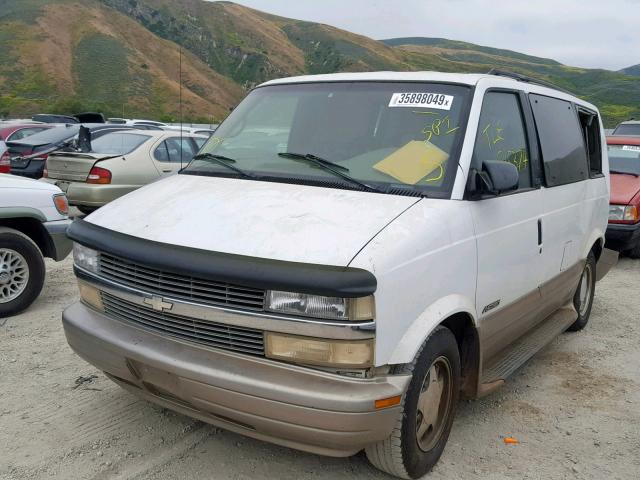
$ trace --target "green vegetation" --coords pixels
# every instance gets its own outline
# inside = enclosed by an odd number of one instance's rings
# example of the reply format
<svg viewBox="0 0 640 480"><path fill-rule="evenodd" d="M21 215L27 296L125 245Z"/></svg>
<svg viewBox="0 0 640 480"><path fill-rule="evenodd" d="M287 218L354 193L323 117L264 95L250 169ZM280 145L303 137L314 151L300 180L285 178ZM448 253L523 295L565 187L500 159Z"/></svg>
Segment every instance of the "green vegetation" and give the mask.
<svg viewBox="0 0 640 480"><path fill-rule="evenodd" d="M102 34L91 34L82 38L76 46L73 58L73 68L76 78L76 88L79 98L107 106L112 105L121 105L126 103L132 78L129 74L127 49L118 39Z"/></svg>

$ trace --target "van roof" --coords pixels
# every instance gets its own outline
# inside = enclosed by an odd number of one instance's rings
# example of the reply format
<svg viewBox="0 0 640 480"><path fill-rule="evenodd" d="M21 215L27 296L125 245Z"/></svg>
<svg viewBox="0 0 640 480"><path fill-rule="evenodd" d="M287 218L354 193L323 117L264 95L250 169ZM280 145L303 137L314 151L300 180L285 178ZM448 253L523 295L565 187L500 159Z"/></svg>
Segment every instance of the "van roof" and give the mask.
<svg viewBox="0 0 640 480"><path fill-rule="evenodd" d="M453 83L473 86L484 79L491 79L503 86L509 86L510 83L515 88L522 89L525 84L528 91L543 93L545 91L559 98L570 99L576 103L593 109L597 109L593 105L580 99L574 95L550 84L537 83L537 80L521 76L521 79L515 78L519 75L496 71L496 74L489 73L479 74L448 73L429 71L407 72L379 71L375 72L341 73L299 76L277 79L266 82L259 86L298 83L370 81L393 82L430 82Z"/></svg>

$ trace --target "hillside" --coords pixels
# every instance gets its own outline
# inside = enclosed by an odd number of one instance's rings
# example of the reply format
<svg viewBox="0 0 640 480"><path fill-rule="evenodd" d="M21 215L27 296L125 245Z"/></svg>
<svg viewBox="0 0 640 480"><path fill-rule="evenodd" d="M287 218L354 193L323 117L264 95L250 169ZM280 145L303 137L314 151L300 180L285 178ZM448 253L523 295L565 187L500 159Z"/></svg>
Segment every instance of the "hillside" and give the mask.
<svg viewBox="0 0 640 480"><path fill-rule="evenodd" d="M326 25L279 17L227 2L207 2L198 0L0 0L0 45L0 116L24 116L40 111L71 113L83 110L102 110L108 115L143 116L164 119L177 119L179 115L179 51L183 51L183 106L185 118L209 121L212 116L219 120L241 99L248 89L266 80L283 76L341 71L390 70L426 70L485 72L494 67L505 68L549 80L577 93L600 107L609 126L630 116L640 116L640 79L627 72L582 69L565 66L556 61L501 49L438 38L407 38L378 41Z"/></svg>
<svg viewBox="0 0 640 480"><path fill-rule="evenodd" d="M636 76L640 77L640 64L638 64L619 70L619 73L622 73L626 75Z"/></svg>

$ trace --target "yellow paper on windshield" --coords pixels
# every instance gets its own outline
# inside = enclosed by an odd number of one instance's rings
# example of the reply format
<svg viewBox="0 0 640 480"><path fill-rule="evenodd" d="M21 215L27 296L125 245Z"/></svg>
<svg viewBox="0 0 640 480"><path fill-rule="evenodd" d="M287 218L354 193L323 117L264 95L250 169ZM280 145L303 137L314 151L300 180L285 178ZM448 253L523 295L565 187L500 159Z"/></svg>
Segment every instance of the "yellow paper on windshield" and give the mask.
<svg viewBox="0 0 640 480"><path fill-rule="evenodd" d="M435 145L427 141L411 141L387 157L373 166L374 169L391 176L396 179L406 184L414 185L422 179L437 169L448 160L449 155Z"/></svg>

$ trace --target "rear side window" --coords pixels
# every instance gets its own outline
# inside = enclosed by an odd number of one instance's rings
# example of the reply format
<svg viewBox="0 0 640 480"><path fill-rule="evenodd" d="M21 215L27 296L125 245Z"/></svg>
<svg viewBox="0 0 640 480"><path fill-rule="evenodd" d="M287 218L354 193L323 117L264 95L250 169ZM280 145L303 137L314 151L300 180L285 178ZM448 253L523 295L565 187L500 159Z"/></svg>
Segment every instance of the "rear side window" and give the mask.
<svg viewBox="0 0 640 480"><path fill-rule="evenodd" d="M189 163L196 152L194 144L192 144L189 138L169 138L162 143L156 150L154 153L154 158L159 161L163 162L182 163Z"/></svg>
<svg viewBox="0 0 640 480"><path fill-rule="evenodd" d="M570 102L540 95L530 94L530 98L541 147L546 181L546 186L551 187L582 181L589 178L589 168L585 148L585 144L576 112Z"/></svg>
<svg viewBox="0 0 640 480"><path fill-rule="evenodd" d="M602 174L602 150L600 138L600 128L598 115L594 112L578 107L578 114L586 149L589 166L590 176L595 177Z"/></svg>
<svg viewBox="0 0 640 480"><path fill-rule="evenodd" d="M526 189L532 187L531 172L531 167L529 159L529 151L519 96L515 93L497 92L488 92L484 97L473 156L474 169L481 170L483 161L505 161L513 164L517 167L519 174L519 189Z"/></svg>
<svg viewBox="0 0 640 480"><path fill-rule="evenodd" d="M137 149L140 145L150 138L150 137L146 135L122 133L109 133L92 141L92 152L100 154L127 155Z"/></svg>

